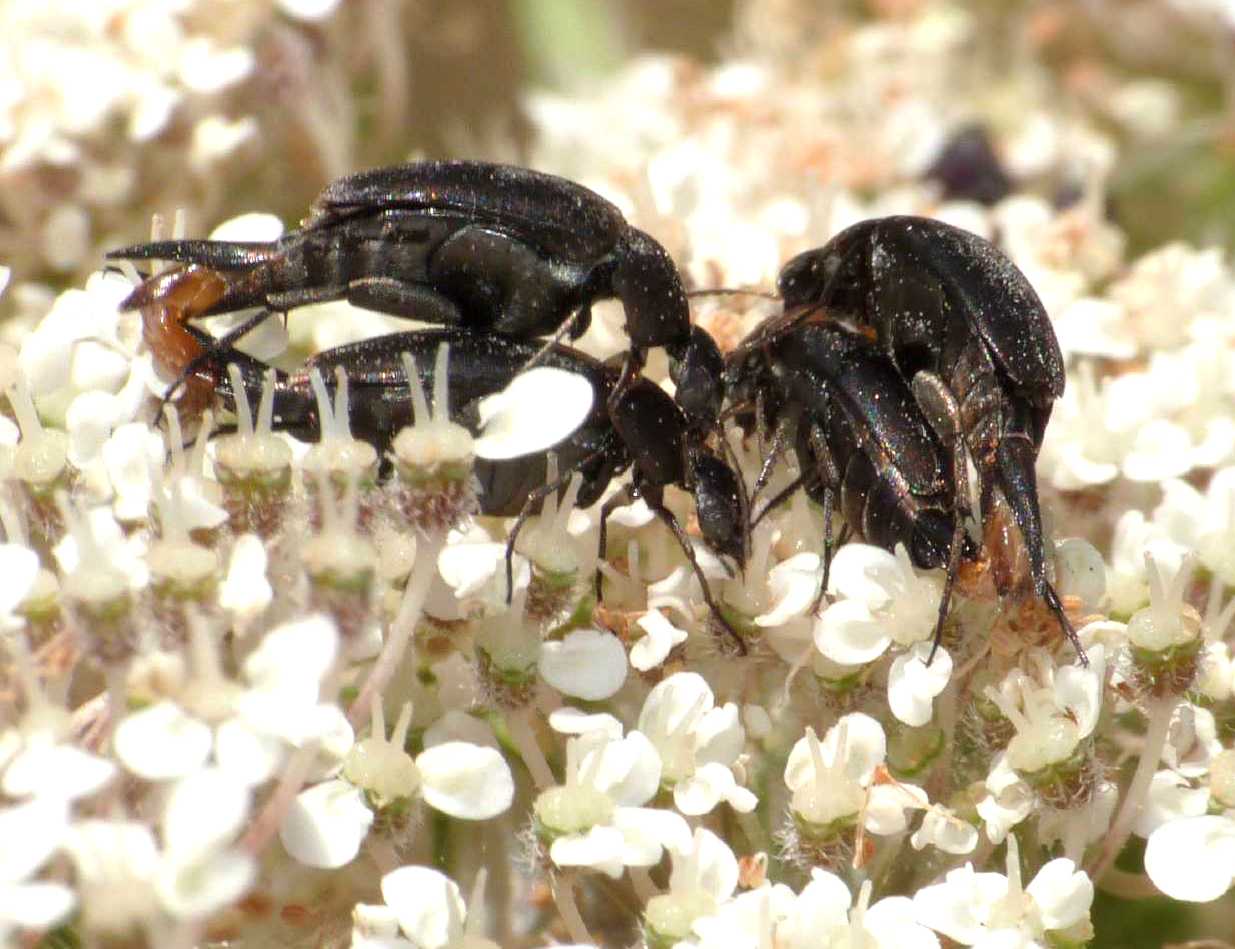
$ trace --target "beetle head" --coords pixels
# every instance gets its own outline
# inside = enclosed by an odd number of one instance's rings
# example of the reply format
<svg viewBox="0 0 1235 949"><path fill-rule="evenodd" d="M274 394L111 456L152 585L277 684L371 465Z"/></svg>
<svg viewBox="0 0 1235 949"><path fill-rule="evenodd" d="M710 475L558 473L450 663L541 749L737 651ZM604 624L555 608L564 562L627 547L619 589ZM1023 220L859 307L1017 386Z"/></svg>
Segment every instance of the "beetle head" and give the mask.
<svg viewBox="0 0 1235 949"><path fill-rule="evenodd" d="M700 449L692 452L690 461L693 492L695 497L699 523L705 541L714 552L732 557L740 568L744 567L747 547L747 530L738 476L725 462L708 451Z"/></svg>

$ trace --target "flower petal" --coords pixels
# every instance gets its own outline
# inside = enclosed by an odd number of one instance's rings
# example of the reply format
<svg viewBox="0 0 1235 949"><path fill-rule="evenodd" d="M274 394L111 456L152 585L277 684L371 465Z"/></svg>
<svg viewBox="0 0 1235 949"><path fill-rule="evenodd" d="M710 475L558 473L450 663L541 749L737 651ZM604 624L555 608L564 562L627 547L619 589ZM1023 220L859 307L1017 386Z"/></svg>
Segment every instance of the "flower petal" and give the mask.
<svg viewBox="0 0 1235 949"><path fill-rule="evenodd" d="M337 868L350 863L355 857L373 822L373 814L365 804L362 791L345 782L332 779L300 792L280 828L280 839L288 853L301 863L318 868Z"/></svg>
<svg viewBox="0 0 1235 949"><path fill-rule="evenodd" d="M505 460L547 450L568 437L582 425L591 411L596 396L591 383L582 375L551 366L538 366L516 376L504 390L480 400L476 405L483 434L475 439L474 450L477 457L492 460Z"/></svg>
<svg viewBox="0 0 1235 949"><path fill-rule="evenodd" d="M183 777L198 770L208 759L213 741L213 735L209 727L186 713L173 702L163 701L125 717L117 727L113 737L113 743L117 756L130 771L146 780L159 781Z"/></svg>
<svg viewBox="0 0 1235 949"><path fill-rule="evenodd" d="M1087 917L1094 898L1094 885L1087 875L1078 869L1072 860L1065 858L1056 858L1044 864L1026 888L1026 894L1033 898L1040 912L1043 925L1048 929L1067 929Z"/></svg>
<svg viewBox="0 0 1235 949"><path fill-rule="evenodd" d="M381 880L382 896L386 903L396 914L400 928L420 949L437 949L456 943L463 935L466 907L458 886L442 873L431 868L418 866L404 866L388 873Z"/></svg>
<svg viewBox="0 0 1235 949"><path fill-rule="evenodd" d="M484 820L505 812L512 803L514 791L513 776L505 759L496 749L460 741L452 741L429 748L416 757L416 763L423 780L421 792L427 804L451 816L467 820Z"/></svg>
<svg viewBox="0 0 1235 949"><path fill-rule="evenodd" d="M248 788L233 776L217 768L206 768L178 781L171 791L162 818L162 835L165 851L178 862L196 862L232 838L244 824L249 814L250 793Z"/></svg>
<svg viewBox="0 0 1235 949"><path fill-rule="evenodd" d="M1191 902L1209 902L1219 898L1229 890L1235 877L1235 820L1217 815L1186 818L1169 822L1153 832L1148 840L1144 856L1145 871L1157 888L1174 899Z"/></svg>
<svg viewBox="0 0 1235 949"><path fill-rule="evenodd" d="M842 665L857 666L877 659L890 645L892 637L884 622L874 617L867 606L858 599L839 600L829 605L815 621L813 635L816 648L829 659Z"/></svg>
<svg viewBox="0 0 1235 949"><path fill-rule="evenodd" d="M889 674L888 685L889 707L898 720L914 728L926 725L931 719L933 711L933 699L946 688L953 669L952 659L944 648L938 649L931 664L926 664L931 652L931 643L916 643L893 661Z"/></svg>
<svg viewBox="0 0 1235 949"><path fill-rule="evenodd" d="M620 640L611 633L597 629L580 629L568 633L562 640L546 642L542 647L539 662L539 670L546 682L565 695L596 702L616 694L626 680L628 666L626 652Z"/></svg>

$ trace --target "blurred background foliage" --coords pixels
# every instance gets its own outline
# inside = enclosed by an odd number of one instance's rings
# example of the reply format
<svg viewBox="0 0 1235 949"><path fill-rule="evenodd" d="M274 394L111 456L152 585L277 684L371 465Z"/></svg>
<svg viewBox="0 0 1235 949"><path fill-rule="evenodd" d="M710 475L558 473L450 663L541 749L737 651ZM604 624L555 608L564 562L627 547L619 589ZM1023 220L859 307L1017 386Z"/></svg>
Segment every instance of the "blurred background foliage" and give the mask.
<svg viewBox="0 0 1235 949"><path fill-rule="evenodd" d="M529 91L584 92L601 84L642 52L666 52L705 66L752 53L788 72L826 69L835 36L863 21L912 17L928 5L926 0L345 0L325 19L301 19L274 10L269 2L222 3L232 20L222 21L213 0L202 0L186 15L185 32L205 29L220 44L251 51L254 65L242 81L206 95L190 89L177 106L170 124L146 140L125 139L123 115L112 115L85 138L78 164L28 162L0 168L0 260L13 267L17 280L71 287L97 266L102 248L146 238L150 211L188 210L187 233L200 234L236 213L260 208L297 222L322 184L350 171L409 158L465 155L517 161L525 157L531 129L521 104ZM982 24L982 42L974 54L996 69L1029 59L1046 66L1060 90L1060 109L1083 113L1120 143L1120 160L1110 182L1110 215L1129 236L1128 257L1177 237L1202 245L1235 241L1235 14L1224 0L978 0L964 5ZM203 116L256 129L238 145L207 141L204 156L192 153ZM77 231L89 228L79 253L68 252L49 223L58 201L80 210ZM1114 95L1132 80L1145 80L1140 99ZM82 158L105 171L83 184ZM12 34L28 27L29 13L11 16ZM12 46L30 41L19 34L6 40Z"/></svg>

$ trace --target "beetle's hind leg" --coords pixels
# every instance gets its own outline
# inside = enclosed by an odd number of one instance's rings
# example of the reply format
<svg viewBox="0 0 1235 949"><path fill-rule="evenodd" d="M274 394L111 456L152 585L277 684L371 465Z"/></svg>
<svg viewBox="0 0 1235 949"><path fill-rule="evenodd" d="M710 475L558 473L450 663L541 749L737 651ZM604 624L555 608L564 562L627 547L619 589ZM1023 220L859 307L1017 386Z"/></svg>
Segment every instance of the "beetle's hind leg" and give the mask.
<svg viewBox="0 0 1235 949"><path fill-rule="evenodd" d="M944 445L952 467L951 476L953 490L955 522L947 560L945 582L927 664L931 663L942 642L943 631L957 577L965 539L965 525L972 515L972 501L969 490L967 458L960 407L955 397L940 377L922 370L913 377L911 388L916 402L933 431Z"/></svg>
<svg viewBox="0 0 1235 949"><path fill-rule="evenodd" d="M353 305L392 316L445 326L460 326L466 321L458 305L441 293L426 285L389 277L373 276L351 280L342 295Z"/></svg>
<svg viewBox="0 0 1235 949"><path fill-rule="evenodd" d="M713 616L730 638L741 655L745 655L749 652L746 642L725 616L713 596L709 582L697 560L693 546L677 518L664 504L659 492L654 493L645 491L643 497L648 506L669 528L686 556L696 577L700 584L704 599ZM633 499L634 495L633 489L628 486L625 490Z"/></svg>
<svg viewBox="0 0 1235 949"><path fill-rule="evenodd" d="M526 523L547 496L566 487L575 473L584 469L604 455L604 449L600 449L586 456L564 473L533 491L521 509L508 535L505 554L505 566L507 586L506 603L510 605L513 599L513 558L518 537ZM600 524L602 558L605 527L606 511L603 507ZM597 583L597 591L599 595L599 577Z"/></svg>
<svg viewBox="0 0 1235 949"><path fill-rule="evenodd" d="M1076 631L1066 613L1057 592L1049 582L1044 582L1040 596L1055 616L1065 634L1075 649L1082 665L1088 667L1089 663L1087 655Z"/></svg>

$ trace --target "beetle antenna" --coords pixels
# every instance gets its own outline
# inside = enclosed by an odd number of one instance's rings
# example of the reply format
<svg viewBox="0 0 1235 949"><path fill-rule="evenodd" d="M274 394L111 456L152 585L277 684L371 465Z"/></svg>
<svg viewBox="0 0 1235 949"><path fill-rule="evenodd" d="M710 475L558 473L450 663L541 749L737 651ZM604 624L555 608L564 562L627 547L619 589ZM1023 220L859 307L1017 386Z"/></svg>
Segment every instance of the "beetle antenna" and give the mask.
<svg viewBox="0 0 1235 949"><path fill-rule="evenodd" d="M780 301L780 296L772 292L742 288L710 288L687 291L688 298L715 296L746 296L776 302Z"/></svg>

